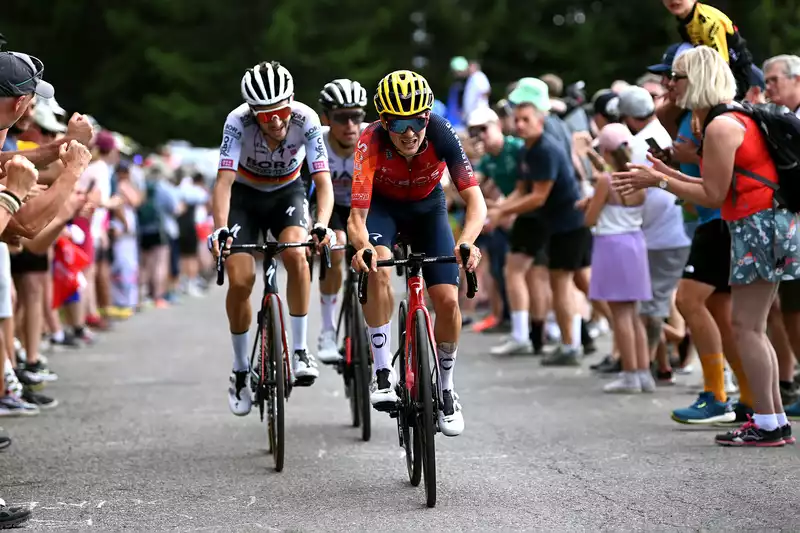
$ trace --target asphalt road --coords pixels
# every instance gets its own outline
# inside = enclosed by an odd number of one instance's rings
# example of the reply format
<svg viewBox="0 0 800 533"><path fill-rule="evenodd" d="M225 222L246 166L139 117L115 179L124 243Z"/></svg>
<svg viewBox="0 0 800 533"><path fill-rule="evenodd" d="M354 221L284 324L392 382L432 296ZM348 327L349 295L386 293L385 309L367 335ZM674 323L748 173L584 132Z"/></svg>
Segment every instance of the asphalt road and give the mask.
<svg viewBox="0 0 800 533"><path fill-rule="evenodd" d="M47 389L63 403L58 409L36 417L2 421L16 441L0 458L0 495L10 502L35 506L29 529L85 530L278 531L421 531L437 529L452 531L800 530L797 496L800 455L797 449L722 449L713 444L714 429L686 429L670 421L669 410L692 402L698 376L684 378L676 387L639 397L604 395L601 381L584 369L543 369L534 357L494 358L487 353L497 337L465 333L454 379L465 409L466 431L458 438L437 437L439 499L435 509L426 509L424 490L409 485L402 451L397 445L395 421L374 412L372 441L364 444L349 423L349 411L339 376L328 367L312 388L295 390L287 406L287 452L284 472L275 474L265 448L265 431L255 412L243 420L228 413L226 390L231 357L221 290L214 289L206 299L188 301L169 310L151 310L121 325L90 349L51 355L50 362L61 378ZM312 312L310 331L315 343L319 314Z"/></svg>

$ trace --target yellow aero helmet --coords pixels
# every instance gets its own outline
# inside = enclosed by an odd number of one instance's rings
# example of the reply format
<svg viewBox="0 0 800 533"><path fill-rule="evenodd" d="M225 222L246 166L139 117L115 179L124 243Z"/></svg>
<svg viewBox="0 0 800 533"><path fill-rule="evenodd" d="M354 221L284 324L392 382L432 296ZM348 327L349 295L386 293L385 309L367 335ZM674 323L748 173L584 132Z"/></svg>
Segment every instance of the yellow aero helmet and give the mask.
<svg viewBox="0 0 800 533"><path fill-rule="evenodd" d="M407 70L398 70L387 75L380 81L374 99L375 107L379 115L386 113L402 116L411 116L433 108L434 95L426 79L417 73Z"/></svg>

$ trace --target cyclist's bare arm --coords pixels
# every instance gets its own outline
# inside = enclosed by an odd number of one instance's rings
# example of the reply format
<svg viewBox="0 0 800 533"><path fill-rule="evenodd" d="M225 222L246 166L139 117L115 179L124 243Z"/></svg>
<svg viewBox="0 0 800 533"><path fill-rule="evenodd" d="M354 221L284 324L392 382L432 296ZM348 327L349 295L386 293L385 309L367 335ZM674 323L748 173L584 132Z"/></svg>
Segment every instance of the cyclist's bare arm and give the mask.
<svg viewBox="0 0 800 533"><path fill-rule="evenodd" d="M484 225L486 219L487 211L485 200L480 187L476 186L472 186L460 191L460 195L466 205L465 221L461 235L459 238L459 243L467 243L472 244L480 234Z"/></svg>

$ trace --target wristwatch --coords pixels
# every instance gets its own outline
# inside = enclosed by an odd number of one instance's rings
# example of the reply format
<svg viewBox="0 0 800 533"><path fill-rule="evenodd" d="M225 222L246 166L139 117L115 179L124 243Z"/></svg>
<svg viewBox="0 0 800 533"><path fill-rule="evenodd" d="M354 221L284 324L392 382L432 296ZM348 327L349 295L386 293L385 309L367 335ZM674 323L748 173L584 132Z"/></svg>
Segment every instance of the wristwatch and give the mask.
<svg viewBox="0 0 800 533"><path fill-rule="evenodd" d="M659 188L663 190L667 190L669 178L668 176L662 174L662 177L658 184Z"/></svg>

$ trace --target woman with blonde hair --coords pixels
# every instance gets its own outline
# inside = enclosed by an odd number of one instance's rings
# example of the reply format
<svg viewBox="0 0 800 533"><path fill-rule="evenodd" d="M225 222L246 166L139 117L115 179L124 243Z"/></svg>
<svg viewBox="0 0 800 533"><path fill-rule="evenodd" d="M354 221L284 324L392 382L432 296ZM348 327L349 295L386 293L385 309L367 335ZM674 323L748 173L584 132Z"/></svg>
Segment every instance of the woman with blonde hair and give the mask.
<svg viewBox="0 0 800 533"><path fill-rule="evenodd" d="M717 52L707 46L700 46L676 58L670 78L680 106L693 110L694 129L702 141L701 178L692 178L672 169L651 156L653 167L630 165L628 171L615 174L615 188L623 195L647 187L660 187L689 202L712 208L719 207L731 233L731 273L732 321L745 373L752 390L755 412L752 419L737 429L716 437L719 445L776 447L795 442L781 402L777 356L766 335L767 319L780 280L800 279L800 267L796 216L776 206L772 187L748 176L756 173L770 183L778 183L778 174L758 124L743 111L729 111L716 116L702 130L711 109L720 104L732 104L736 93L736 83L729 66Z"/></svg>

